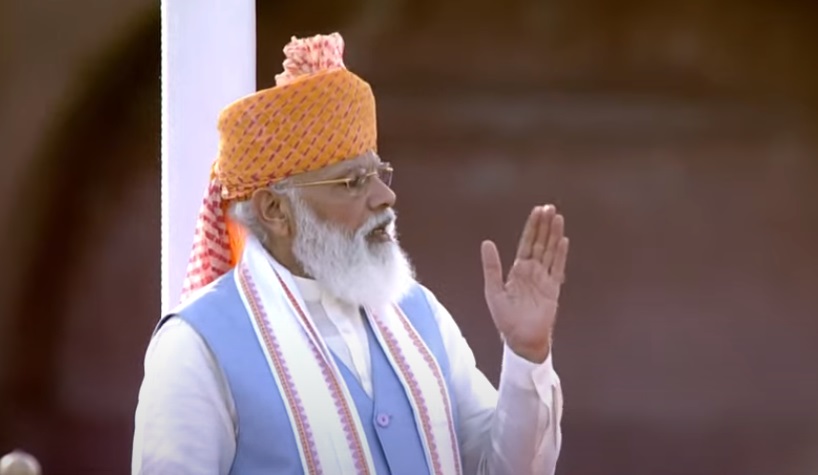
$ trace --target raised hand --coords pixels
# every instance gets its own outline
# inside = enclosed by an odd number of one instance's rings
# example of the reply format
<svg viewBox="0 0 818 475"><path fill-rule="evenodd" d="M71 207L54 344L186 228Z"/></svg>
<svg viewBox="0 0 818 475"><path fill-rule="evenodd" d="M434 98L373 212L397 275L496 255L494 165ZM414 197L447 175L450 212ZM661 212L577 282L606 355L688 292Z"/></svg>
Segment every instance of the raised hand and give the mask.
<svg viewBox="0 0 818 475"><path fill-rule="evenodd" d="M534 207L523 230L515 260L504 282L501 261L495 244L490 241L484 241L481 248L485 285L485 298L496 327L511 350L520 356L535 363L542 363L550 353L552 331L555 323L561 285L564 280L569 241L564 235L564 219L552 205Z"/></svg>

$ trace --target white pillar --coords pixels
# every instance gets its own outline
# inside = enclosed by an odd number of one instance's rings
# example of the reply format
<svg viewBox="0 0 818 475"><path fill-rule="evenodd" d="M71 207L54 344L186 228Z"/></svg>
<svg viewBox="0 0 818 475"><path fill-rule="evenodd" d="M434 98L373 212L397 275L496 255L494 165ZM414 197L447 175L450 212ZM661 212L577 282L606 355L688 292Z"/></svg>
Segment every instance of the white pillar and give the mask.
<svg viewBox="0 0 818 475"><path fill-rule="evenodd" d="M162 259L161 264L162 314L169 312L179 301L184 275L191 250L196 219L209 178L210 168L218 150L217 117L222 108L238 98L255 91L256 36L255 25L255 0L161 0L162 31Z"/></svg>

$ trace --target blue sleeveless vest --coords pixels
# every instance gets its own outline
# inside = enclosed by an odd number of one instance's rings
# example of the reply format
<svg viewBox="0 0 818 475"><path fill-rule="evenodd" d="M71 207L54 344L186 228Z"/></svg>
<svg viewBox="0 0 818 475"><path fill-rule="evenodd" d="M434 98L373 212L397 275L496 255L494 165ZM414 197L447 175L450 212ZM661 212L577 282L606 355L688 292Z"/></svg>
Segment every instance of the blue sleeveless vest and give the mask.
<svg viewBox="0 0 818 475"><path fill-rule="evenodd" d="M207 290L166 318L179 317L192 326L205 341L224 373L236 407L238 430L236 452L230 475L304 475L295 439L283 401L255 334L236 285L234 273L230 272L209 286ZM367 322L373 386L372 397L368 396L353 373L335 356L335 360L358 411L378 475L420 475L430 473L410 403L399 380ZM416 286L399 305L436 358L446 380L450 395L452 391L449 363L435 317L420 285Z"/></svg>

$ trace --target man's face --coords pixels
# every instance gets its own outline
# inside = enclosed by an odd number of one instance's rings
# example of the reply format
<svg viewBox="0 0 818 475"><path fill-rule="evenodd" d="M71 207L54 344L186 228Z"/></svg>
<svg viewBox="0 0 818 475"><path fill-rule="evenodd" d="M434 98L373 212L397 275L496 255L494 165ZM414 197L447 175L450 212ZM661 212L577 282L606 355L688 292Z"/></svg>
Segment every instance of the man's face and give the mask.
<svg viewBox="0 0 818 475"><path fill-rule="evenodd" d="M399 301L411 287L413 282L413 268L397 241L394 210L388 207L373 215L354 231L349 231L340 225L318 217L311 206L301 199L300 193L289 193L294 224L293 255L305 272L323 286L325 290L338 299L357 306L361 305L379 309L390 303Z"/></svg>
<svg viewBox="0 0 818 475"><path fill-rule="evenodd" d="M318 218L340 229L353 233L358 230L369 220L395 205L396 195L388 185L373 173L383 166L379 157L373 153L367 153L354 159L335 164L320 170L292 178L293 184L297 187L299 196L313 211ZM372 242L385 241L388 237L381 228L366 237ZM312 185L316 183L331 182L336 180L346 180L346 182Z"/></svg>
<svg viewBox="0 0 818 475"><path fill-rule="evenodd" d="M378 307L397 301L411 288L414 276L412 266L400 247L395 230L395 195L388 185L391 173L375 154L367 154L360 157L294 178L288 191L291 253L303 271L321 284L332 295L351 304Z"/></svg>

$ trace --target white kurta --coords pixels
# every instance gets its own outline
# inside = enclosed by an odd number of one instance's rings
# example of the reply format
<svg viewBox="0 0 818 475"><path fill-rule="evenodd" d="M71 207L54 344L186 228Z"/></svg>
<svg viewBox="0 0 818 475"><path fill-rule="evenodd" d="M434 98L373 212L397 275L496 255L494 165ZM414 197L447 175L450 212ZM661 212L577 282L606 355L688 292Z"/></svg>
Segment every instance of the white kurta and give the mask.
<svg viewBox="0 0 818 475"><path fill-rule="evenodd" d="M172 319L163 326L151 341L145 359L145 373L135 417L132 473L142 475L228 475L235 453L237 428L235 407L226 380L213 356L200 336L182 319ZM499 391L494 388L482 372L477 369L473 353L453 318L430 292L426 296L433 308L450 364L454 407L458 414L458 427L465 474L520 475L550 475L554 472L561 445L562 390L550 356L543 364L536 365L521 358L505 347ZM323 292L313 280L295 278L310 315L328 346L356 376L370 396L372 389L368 339L363 319L356 308L342 303Z"/></svg>

